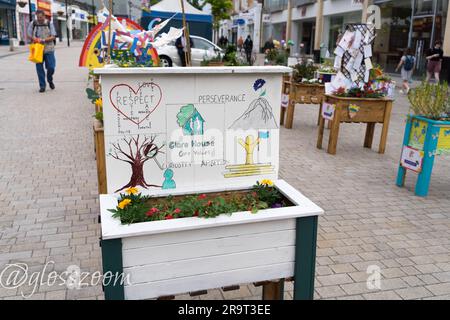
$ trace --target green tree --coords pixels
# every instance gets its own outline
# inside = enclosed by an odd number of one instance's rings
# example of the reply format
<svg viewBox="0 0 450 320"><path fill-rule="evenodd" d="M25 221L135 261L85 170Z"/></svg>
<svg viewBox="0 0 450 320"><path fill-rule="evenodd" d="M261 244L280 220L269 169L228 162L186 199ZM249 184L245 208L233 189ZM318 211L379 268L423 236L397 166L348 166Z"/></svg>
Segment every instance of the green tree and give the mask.
<svg viewBox="0 0 450 320"><path fill-rule="evenodd" d="M206 3L205 1L199 0L187 0L191 5L200 10L202 10Z"/></svg>
<svg viewBox="0 0 450 320"><path fill-rule="evenodd" d="M216 36L221 22L221 20L229 19L230 17L230 13L233 7L233 5L232 0L205 0L205 3L209 3L211 6L211 11L213 18L213 27L216 31Z"/></svg>

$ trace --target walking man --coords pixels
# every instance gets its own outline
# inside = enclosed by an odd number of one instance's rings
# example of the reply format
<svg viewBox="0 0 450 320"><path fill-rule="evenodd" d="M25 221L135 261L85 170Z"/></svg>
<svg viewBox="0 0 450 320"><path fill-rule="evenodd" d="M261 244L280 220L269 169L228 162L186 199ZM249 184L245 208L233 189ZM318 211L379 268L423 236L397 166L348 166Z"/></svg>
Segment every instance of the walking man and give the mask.
<svg viewBox="0 0 450 320"><path fill-rule="evenodd" d="M36 10L36 18L33 22L29 24L27 32L28 36L32 41L34 43L40 43L44 45L43 63L36 63L36 69L39 81L40 88L39 92L45 92L46 86L46 79L51 89L55 89L55 86L53 82L53 76L55 69L56 62L54 53L55 45L54 41L57 35L54 27L52 23L46 19L44 11L40 10ZM44 69L44 64L47 71L47 75Z"/></svg>
<svg viewBox="0 0 450 320"><path fill-rule="evenodd" d="M252 65L251 56L252 58L253 42L250 36L251 35L248 35L243 45L244 46L244 50L246 54L246 58L249 65Z"/></svg>

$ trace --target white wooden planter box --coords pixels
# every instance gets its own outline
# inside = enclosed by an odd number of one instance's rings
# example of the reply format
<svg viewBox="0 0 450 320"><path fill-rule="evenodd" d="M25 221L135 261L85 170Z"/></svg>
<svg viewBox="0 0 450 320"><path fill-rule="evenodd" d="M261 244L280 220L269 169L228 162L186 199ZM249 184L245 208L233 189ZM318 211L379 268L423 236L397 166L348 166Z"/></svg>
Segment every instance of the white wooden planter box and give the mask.
<svg viewBox="0 0 450 320"><path fill-rule="evenodd" d="M113 195L100 195L102 230L102 249L104 272L123 272L131 282L120 285L105 287L105 298L110 299L147 299L245 283L285 278L295 276L296 290L296 298L312 298L314 285L314 270L317 224L317 216L323 213L321 209L284 181L278 180L275 185L295 206L262 210L255 214L248 212L237 212L230 216L224 215L208 219L196 217L122 225L107 209L114 209L117 205L117 197ZM221 191L228 191L234 188L229 188ZM209 188L207 192L215 192Z"/></svg>

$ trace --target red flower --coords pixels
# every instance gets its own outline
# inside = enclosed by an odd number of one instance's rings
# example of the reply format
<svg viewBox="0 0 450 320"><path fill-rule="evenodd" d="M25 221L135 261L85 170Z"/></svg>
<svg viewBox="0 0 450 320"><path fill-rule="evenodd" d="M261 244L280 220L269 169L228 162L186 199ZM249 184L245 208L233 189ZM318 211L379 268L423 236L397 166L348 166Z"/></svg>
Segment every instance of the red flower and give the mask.
<svg viewBox="0 0 450 320"><path fill-rule="evenodd" d="M171 215L167 215L165 218L165 220L169 220L175 218Z"/></svg>
<svg viewBox="0 0 450 320"><path fill-rule="evenodd" d="M196 211L195 211L193 216L199 216L199 213L197 209Z"/></svg>
<svg viewBox="0 0 450 320"><path fill-rule="evenodd" d="M198 200L201 200L206 198L206 194L202 194L198 196Z"/></svg>
<svg viewBox="0 0 450 320"><path fill-rule="evenodd" d="M153 207L148 211L147 210L146 215L150 217L151 216L156 213L160 211L158 210L160 209Z"/></svg>
<svg viewBox="0 0 450 320"><path fill-rule="evenodd" d="M178 208L177 208L173 211L174 214L178 214L182 211Z"/></svg>
<svg viewBox="0 0 450 320"><path fill-rule="evenodd" d="M210 199L207 203L207 206L211 206L213 203Z"/></svg>

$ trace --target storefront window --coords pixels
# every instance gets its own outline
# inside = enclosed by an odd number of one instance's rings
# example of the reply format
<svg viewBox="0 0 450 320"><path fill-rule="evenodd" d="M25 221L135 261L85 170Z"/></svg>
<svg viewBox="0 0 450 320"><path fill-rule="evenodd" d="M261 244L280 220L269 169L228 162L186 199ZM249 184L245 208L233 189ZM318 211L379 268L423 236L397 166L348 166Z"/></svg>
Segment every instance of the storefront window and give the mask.
<svg viewBox="0 0 450 320"><path fill-rule="evenodd" d="M329 42L328 44L329 52L333 52L336 46L336 39L337 41L339 35L343 30L343 26L344 20L342 16L334 16L330 17L330 23Z"/></svg>

